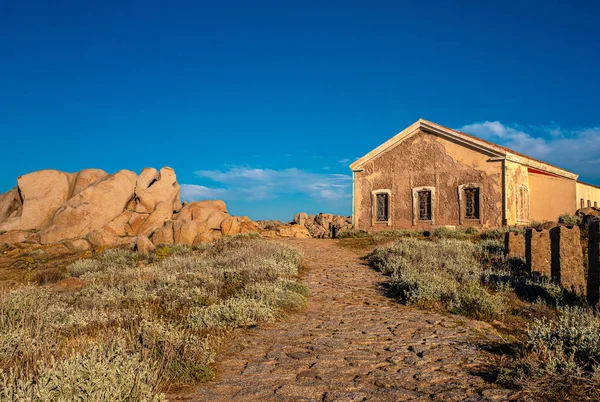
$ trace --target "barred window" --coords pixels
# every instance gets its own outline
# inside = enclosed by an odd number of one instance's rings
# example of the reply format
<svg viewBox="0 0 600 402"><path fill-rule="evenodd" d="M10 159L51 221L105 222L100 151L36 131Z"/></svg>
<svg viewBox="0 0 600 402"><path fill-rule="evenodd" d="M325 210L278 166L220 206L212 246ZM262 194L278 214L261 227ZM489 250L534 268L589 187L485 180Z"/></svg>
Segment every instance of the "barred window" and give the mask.
<svg viewBox="0 0 600 402"><path fill-rule="evenodd" d="M389 217L389 196L386 192L381 194L376 194L376 222L387 222Z"/></svg>
<svg viewBox="0 0 600 402"><path fill-rule="evenodd" d="M480 219L480 205L479 198L480 192L479 188L467 188L464 190L465 194L466 205L465 212L465 218L470 219Z"/></svg>
<svg viewBox="0 0 600 402"><path fill-rule="evenodd" d="M432 220L432 207L431 202L432 198L431 195L431 191L427 190L418 192L419 212L419 220L424 221L428 221Z"/></svg>

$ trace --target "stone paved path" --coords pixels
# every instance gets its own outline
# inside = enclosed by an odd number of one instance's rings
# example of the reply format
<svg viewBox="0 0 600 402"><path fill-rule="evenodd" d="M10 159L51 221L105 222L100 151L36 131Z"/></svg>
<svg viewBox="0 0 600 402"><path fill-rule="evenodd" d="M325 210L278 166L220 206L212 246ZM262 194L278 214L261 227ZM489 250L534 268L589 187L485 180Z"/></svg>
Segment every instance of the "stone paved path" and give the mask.
<svg viewBox="0 0 600 402"><path fill-rule="evenodd" d="M404 306L385 296L381 288L384 277L363 264L358 255L340 247L333 240L291 239L283 242L303 250L308 271L303 280L309 287L311 294L307 312L291 315L290 320L242 332L217 364L217 381L195 389L193 394L181 396L179 400L216 401L404 401L424 400L447 401L502 401L516 398L510 391L501 389L483 379L478 373L490 357L474 346L474 342L499 339L494 330L487 324L459 317L443 315Z"/></svg>

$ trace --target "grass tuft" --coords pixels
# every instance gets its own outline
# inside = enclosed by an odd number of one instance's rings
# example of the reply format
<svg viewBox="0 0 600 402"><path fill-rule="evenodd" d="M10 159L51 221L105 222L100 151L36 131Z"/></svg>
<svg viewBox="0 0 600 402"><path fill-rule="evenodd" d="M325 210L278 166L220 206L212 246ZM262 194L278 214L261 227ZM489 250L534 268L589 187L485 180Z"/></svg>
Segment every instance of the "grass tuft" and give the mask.
<svg viewBox="0 0 600 402"><path fill-rule="evenodd" d="M76 261L67 267L65 275L79 278L86 286L68 291L55 291L52 287L31 285L0 290L0 400L79 400L98 401L131 400L161 401L163 392L173 386L209 381L214 377L211 368L217 354L234 328L272 321L284 316L285 312L302 309L306 306L307 288L293 280L301 265L301 254L296 250L251 236L238 236L220 240L198 248L172 247L165 249L164 256L148 264L139 266L140 255L126 249L107 250L90 259ZM35 281L51 284L56 278L49 271Z"/></svg>

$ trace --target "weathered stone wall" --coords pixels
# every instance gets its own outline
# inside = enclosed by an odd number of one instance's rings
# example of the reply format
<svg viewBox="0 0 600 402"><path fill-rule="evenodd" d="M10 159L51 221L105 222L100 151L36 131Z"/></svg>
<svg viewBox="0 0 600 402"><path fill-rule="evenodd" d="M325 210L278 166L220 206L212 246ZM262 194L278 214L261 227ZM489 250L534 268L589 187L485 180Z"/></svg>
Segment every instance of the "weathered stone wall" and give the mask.
<svg viewBox="0 0 600 402"><path fill-rule="evenodd" d="M583 260L583 256L580 238L580 229L576 226L572 227L558 226L550 230L551 248L552 257L551 260L551 274L553 278L566 288L572 289L578 293L585 293L586 285Z"/></svg>
<svg viewBox="0 0 600 402"><path fill-rule="evenodd" d="M526 166L515 162L505 161L505 201L506 199L505 213L506 225L515 225L528 224L530 212L529 191L529 174ZM525 194L525 199L522 198Z"/></svg>
<svg viewBox="0 0 600 402"><path fill-rule="evenodd" d="M547 230L540 230L528 228L525 235L526 241L526 265L528 271L542 276L551 277L551 265L552 257L550 236L550 232Z"/></svg>
<svg viewBox="0 0 600 402"><path fill-rule="evenodd" d="M589 303L595 306L600 300L600 222L596 221L590 223L589 230L589 240L588 257L589 265L587 287L587 298Z"/></svg>
<svg viewBox="0 0 600 402"><path fill-rule="evenodd" d="M384 230L392 228L406 228L425 229L432 226L447 225L460 225L458 186L465 184L479 184L481 193L481 221L465 221L463 226L496 227L502 225L502 186L503 170L501 161L490 161L489 155L426 132L420 131L393 148L376 157L364 165L363 171L356 172L355 183L355 228L366 230ZM434 187L433 207L435 218L433 223L413 223L413 206L412 189L418 187ZM390 222L372 223L372 190L390 190Z"/></svg>
<svg viewBox="0 0 600 402"><path fill-rule="evenodd" d="M505 236L505 254L509 257L519 257L525 259L526 252L525 241L525 235L521 233L507 232Z"/></svg>

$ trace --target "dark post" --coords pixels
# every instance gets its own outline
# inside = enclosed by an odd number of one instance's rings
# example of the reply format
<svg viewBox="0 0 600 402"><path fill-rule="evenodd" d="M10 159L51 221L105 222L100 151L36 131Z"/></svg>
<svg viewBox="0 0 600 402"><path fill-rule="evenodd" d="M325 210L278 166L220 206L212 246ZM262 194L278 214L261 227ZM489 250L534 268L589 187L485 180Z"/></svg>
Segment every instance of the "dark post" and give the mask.
<svg viewBox="0 0 600 402"><path fill-rule="evenodd" d="M587 298L589 303L594 306L598 304L600 297L600 221L592 221L589 226L589 243L588 254L589 264L587 288Z"/></svg>

